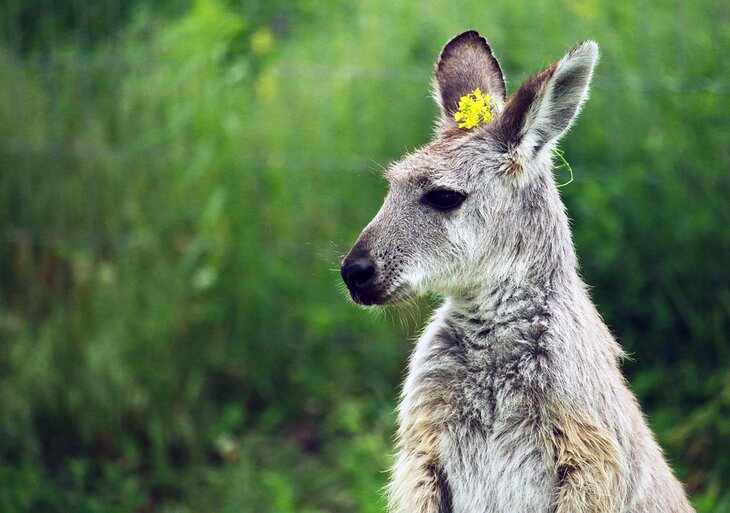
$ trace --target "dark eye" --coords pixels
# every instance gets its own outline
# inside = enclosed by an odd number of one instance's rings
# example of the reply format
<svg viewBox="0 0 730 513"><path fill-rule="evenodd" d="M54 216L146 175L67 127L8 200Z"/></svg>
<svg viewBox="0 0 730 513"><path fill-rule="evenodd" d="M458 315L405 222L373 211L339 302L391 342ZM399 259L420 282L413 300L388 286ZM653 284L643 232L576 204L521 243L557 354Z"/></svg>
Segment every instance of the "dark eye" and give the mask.
<svg viewBox="0 0 730 513"><path fill-rule="evenodd" d="M433 190L428 192L421 198L421 202L436 209L445 211L454 209L460 205L465 200L466 196L458 192L449 190Z"/></svg>

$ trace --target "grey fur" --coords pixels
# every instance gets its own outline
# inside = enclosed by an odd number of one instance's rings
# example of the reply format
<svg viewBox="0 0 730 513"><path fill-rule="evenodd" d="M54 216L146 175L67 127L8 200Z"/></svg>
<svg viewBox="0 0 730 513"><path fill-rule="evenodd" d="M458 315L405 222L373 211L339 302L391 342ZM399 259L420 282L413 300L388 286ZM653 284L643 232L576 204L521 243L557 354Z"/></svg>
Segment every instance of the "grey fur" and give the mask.
<svg viewBox="0 0 730 513"><path fill-rule="evenodd" d="M618 367L623 353L601 319L580 277L567 216L552 176L552 149L574 120L585 100L598 52L594 42L580 44L557 63L531 79L505 105L497 95L496 118L486 126L460 131L451 120L452 106L442 110L436 140L390 167L387 176L391 186L380 212L365 229L343 266L358 258L371 261L376 273L367 286L368 303L392 304L433 290L446 298L420 338L412 355L399 409L398 453L389 490L390 508L393 513L622 512L630 513L693 512L682 488L665 461ZM438 77L436 97L441 100L440 88L449 87L449 98L455 95L449 76L470 87L481 85L485 92L505 82L488 45L472 32L459 36L446 46L438 67L450 73ZM450 189L468 196L454 211L438 211L420 201L432 189ZM478 69L480 50L487 67Z"/></svg>

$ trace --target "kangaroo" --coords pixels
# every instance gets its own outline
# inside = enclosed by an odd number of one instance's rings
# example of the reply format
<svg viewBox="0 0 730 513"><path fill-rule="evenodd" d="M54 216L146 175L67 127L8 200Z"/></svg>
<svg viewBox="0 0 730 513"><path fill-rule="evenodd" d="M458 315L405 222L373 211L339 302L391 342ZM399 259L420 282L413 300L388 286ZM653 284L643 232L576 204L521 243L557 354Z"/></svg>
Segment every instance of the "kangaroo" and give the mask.
<svg viewBox="0 0 730 513"><path fill-rule="evenodd" d="M389 305L432 291L446 298L416 343L400 400L397 454L389 487L389 508L394 513L579 513L596 512L661 513L694 511L666 461L618 367L623 353L599 315L580 276L566 212L552 174L553 151L583 106L598 56L598 46L590 40L575 47L560 60L529 79L508 100L502 70L485 38L470 30L452 39L443 49L435 71L434 94L441 111L433 141L387 168L389 190L382 206L342 263L341 274L354 301L363 305ZM461 99L477 91L490 97L491 120L468 130L457 122Z"/></svg>

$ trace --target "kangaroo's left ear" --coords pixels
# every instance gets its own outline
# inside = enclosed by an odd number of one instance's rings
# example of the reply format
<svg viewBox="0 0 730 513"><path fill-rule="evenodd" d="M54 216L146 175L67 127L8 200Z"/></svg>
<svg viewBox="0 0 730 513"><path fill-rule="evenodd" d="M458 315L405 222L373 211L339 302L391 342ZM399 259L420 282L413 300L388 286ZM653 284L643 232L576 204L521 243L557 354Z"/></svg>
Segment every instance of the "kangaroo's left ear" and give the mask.
<svg viewBox="0 0 730 513"><path fill-rule="evenodd" d="M499 62L493 54L487 40L476 31L470 30L455 37L447 43L441 53L436 69L434 83L434 96L441 109L441 118L440 122L442 127L456 126L454 115L458 109L460 98L474 92L478 87L484 95L489 94L497 108L501 110L506 94L505 82Z"/></svg>
<svg viewBox="0 0 730 513"><path fill-rule="evenodd" d="M598 59L598 45L592 41L586 41L573 49L559 61L528 80L508 102L495 127L497 138L505 144L506 149L510 156L506 166L512 170L520 170L546 148L552 148L562 135L569 129L587 98L589 86L595 65Z"/></svg>

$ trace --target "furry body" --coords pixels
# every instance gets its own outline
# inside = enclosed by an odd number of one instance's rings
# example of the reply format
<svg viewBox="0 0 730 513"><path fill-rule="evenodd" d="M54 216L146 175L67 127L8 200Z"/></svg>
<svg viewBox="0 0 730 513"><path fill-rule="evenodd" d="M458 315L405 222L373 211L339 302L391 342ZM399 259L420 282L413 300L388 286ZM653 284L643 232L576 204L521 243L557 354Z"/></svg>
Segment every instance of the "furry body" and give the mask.
<svg viewBox="0 0 730 513"><path fill-rule="evenodd" d="M553 147L573 122L585 99L598 51L594 43L581 44L557 63L532 78L508 101L499 65L486 41L473 31L454 38L443 51L436 72L436 93L442 112L436 140L389 168L390 189L384 204L343 263L343 276L354 299L363 304L387 304L433 290L447 297L420 338L412 356L399 410L398 452L388 493L392 513L579 513L600 512L645 513L688 513L693 511L648 428L639 407L620 372L618 363L623 353L598 314L580 277L566 214L551 173ZM478 86L495 96L495 121L471 131L459 131L452 122L457 99Z"/></svg>
<svg viewBox="0 0 730 513"><path fill-rule="evenodd" d="M518 292L501 290L482 302L458 305L451 301L442 306L418 343L412 359L400 409L399 454L391 487L394 511L472 512L557 511L691 512L680 485L676 482L645 424L635 399L625 386L615 361L619 350L585 295L536 301L529 298L541 296L535 291ZM554 332L559 324L576 326L576 336L566 339ZM436 482L440 489L420 486L423 480ZM419 443L430 438L437 440L424 446ZM600 328L580 330L580 325Z"/></svg>

